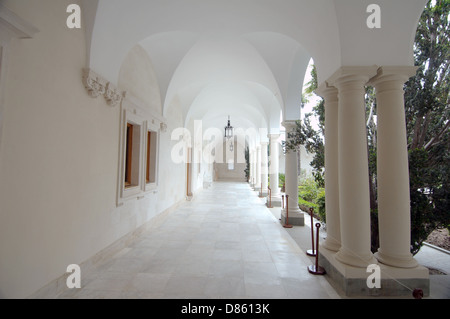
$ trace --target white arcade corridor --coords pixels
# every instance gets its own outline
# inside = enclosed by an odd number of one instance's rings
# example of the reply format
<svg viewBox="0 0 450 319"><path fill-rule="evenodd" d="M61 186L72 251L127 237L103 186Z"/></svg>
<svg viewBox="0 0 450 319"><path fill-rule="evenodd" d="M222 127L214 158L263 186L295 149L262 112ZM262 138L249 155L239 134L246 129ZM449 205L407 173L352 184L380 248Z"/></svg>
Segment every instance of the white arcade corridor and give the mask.
<svg viewBox="0 0 450 319"><path fill-rule="evenodd" d="M219 182L195 196L192 202L186 202L175 211L167 215L163 222L149 230L131 244L88 275L82 275L82 288L64 291L58 298L159 298L194 299L223 298L237 299L244 298L272 298L276 299L299 298L340 298L324 277L309 274L306 267L312 264L310 260L257 195L246 183Z"/></svg>

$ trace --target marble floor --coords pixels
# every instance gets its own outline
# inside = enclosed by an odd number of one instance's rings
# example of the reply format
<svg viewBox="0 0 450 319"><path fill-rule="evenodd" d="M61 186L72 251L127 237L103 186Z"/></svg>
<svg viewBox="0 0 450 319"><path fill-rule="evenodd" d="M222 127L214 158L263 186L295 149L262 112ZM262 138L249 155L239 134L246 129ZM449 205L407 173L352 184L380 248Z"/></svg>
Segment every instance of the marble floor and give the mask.
<svg viewBox="0 0 450 319"><path fill-rule="evenodd" d="M131 244L82 279L82 288L64 291L58 298L151 298L174 299L228 299L262 298L266 299L339 298L339 294L335 291L324 277L311 275L306 268L312 264L310 259L282 226L277 218L265 207L264 203L246 183L220 182L201 192L191 201L183 204L176 210L168 215L163 222L149 230Z"/></svg>

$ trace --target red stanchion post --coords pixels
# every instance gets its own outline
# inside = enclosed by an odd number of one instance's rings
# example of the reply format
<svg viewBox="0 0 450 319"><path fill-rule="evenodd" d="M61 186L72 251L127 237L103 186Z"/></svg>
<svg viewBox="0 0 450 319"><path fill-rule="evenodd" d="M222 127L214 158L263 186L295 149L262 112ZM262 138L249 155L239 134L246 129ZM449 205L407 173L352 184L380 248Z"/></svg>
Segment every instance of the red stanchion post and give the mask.
<svg viewBox="0 0 450 319"><path fill-rule="evenodd" d="M285 225L282 226L285 228L293 228L293 226L289 224L288 211L288 207L289 209L288 203L289 195L286 195L286 221Z"/></svg>
<svg viewBox="0 0 450 319"><path fill-rule="evenodd" d="M325 269L323 267L319 266L318 257L319 259L319 233L320 223L316 223L317 232L316 233L316 260L315 265L311 265L308 267L308 271L312 274L317 275L325 275L326 273Z"/></svg>
<svg viewBox="0 0 450 319"><path fill-rule="evenodd" d="M282 209L284 209L285 208L284 201L285 196L283 194L282 197Z"/></svg>
<svg viewBox="0 0 450 319"><path fill-rule="evenodd" d="M316 256L316 251L314 245L314 230L313 213L313 208L310 208L310 212L311 228L311 234L312 248L311 250L307 250L307 252L306 252L308 256Z"/></svg>

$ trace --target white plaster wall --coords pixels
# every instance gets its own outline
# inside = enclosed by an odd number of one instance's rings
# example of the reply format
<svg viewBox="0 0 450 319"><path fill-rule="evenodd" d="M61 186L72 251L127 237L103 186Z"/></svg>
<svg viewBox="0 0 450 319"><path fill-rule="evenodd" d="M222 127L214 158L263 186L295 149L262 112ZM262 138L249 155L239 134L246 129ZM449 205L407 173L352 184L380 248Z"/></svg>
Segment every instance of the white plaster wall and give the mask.
<svg viewBox="0 0 450 319"><path fill-rule="evenodd" d="M145 50L139 45L137 45L131 49L124 61L120 70L119 82L118 84L121 90L126 91L141 101L154 112L162 116L161 96L160 95L159 87L152 63Z"/></svg>
<svg viewBox="0 0 450 319"><path fill-rule="evenodd" d="M179 126L182 120L175 116L168 118L168 132L161 134L159 189L156 194L151 193L142 200L126 202L122 207L116 208L116 192L119 138L119 107L108 106L103 98L91 99L81 82L82 70L86 65L85 35L84 30L70 30L66 28L66 7L77 0L42 0L38 1L20 0L6 0L1 3L37 27L40 31L33 40L12 40L5 92L5 100L3 138L0 158L0 298L24 298L65 273L68 265L83 262L183 198L183 190L177 181L184 173L183 168L167 160L170 156L170 128ZM172 114L178 113L175 107Z"/></svg>
<svg viewBox="0 0 450 319"><path fill-rule="evenodd" d="M217 176L219 181L237 181L244 182L246 181L245 176L245 172L246 164L235 164L233 170L228 170L228 165L224 163L215 163L215 168L217 172Z"/></svg>
<svg viewBox="0 0 450 319"><path fill-rule="evenodd" d="M182 114L180 105L175 101L170 106L167 111L166 118L168 122L167 132L160 135L160 147L158 187L156 212L159 212L167 209L185 198L184 196L186 191L186 167L184 163L174 164L171 155L172 148L179 142L177 141L171 141L171 132L176 129L183 126Z"/></svg>
<svg viewBox="0 0 450 319"><path fill-rule="evenodd" d="M245 175L246 163L240 160L245 158L245 147L241 144L237 143L235 138L234 145L234 150L232 153L229 149L229 142L225 142L222 144L223 150L223 160L219 162L218 158L214 164L214 174L218 180L229 181L240 181L245 182L246 180ZM234 160L234 169L229 171L228 167L228 161L232 161L230 160Z"/></svg>

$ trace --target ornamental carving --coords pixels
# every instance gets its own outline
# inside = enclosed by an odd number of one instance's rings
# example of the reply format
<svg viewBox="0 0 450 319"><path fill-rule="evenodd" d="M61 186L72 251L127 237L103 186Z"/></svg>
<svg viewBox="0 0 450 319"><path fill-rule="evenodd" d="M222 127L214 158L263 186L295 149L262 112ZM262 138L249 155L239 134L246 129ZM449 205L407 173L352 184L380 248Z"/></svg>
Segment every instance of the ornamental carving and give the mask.
<svg viewBox="0 0 450 319"><path fill-rule="evenodd" d="M96 98L99 96L104 95L106 91L106 81L103 80L99 75L95 74L92 70L86 68L83 72L83 83L88 92L89 96Z"/></svg>
<svg viewBox="0 0 450 319"><path fill-rule="evenodd" d="M108 105L114 106L121 102L121 98L122 100L122 95L118 89L114 87L111 83L108 83L106 89L105 96L106 102L107 100Z"/></svg>
<svg viewBox="0 0 450 319"><path fill-rule="evenodd" d="M89 69L83 69L83 83L88 93L92 98L96 98L100 96L104 96L108 105L114 106L121 102L123 94L109 82L104 79L93 71Z"/></svg>

